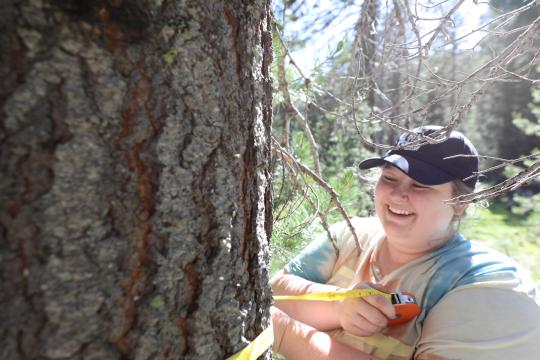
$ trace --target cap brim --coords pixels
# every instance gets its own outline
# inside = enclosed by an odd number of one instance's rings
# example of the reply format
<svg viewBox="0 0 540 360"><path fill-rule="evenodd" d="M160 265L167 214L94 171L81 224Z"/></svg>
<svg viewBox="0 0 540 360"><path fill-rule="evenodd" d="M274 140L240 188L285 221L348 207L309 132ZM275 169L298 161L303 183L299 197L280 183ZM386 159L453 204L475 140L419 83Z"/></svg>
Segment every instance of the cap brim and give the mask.
<svg viewBox="0 0 540 360"><path fill-rule="evenodd" d="M389 164L397 168L416 181L422 184L429 185L437 185L445 183L455 179L455 177L425 162L421 161L409 156L405 156L397 154L392 154L379 158L372 158L362 161L359 165L359 169L369 169L375 167L381 166L385 164Z"/></svg>
<svg viewBox="0 0 540 360"><path fill-rule="evenodd" d="M359 168L364 170L380 166L385 165L383 164L388 163L382 159L384 158L371 158L364 160L359 163Z"/></svg>

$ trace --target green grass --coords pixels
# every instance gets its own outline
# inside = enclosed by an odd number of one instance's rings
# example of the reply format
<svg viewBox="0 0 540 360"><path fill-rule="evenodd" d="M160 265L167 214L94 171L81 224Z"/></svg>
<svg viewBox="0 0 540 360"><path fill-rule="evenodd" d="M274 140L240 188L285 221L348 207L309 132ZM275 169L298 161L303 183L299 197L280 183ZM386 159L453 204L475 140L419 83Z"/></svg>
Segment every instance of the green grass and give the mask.
<svg viewBox="0 0 540 360"><path fill-rule="evenodd" d="M540 213L532 213L528 217L515 215L500 207L495 206L489 210L487 209L476 209L470 212L460 225L460 231L464 236L470 240L480 242L509 256L529 270L536 282L540 285Z"/></svg>

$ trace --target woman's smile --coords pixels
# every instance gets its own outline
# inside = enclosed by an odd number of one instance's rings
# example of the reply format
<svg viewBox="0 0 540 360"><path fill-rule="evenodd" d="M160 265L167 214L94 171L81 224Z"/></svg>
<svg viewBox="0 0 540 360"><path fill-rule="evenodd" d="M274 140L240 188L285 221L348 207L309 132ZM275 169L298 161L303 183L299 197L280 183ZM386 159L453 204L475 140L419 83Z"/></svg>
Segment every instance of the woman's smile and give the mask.
<svg viewBox="0 0 540 360"><path fill-rule="evenodd" d="M403 210L388 205L387 207L390 213L401 216L405 217L409 217L413 215L415 215L415 213L411 211Z"/></svg>
<svg viewBox="0 0 540 360"><path fill-rule="evenodd" d="M375 190L375 207L389 241L390 245L395 245L409 252L422 253L431 249L433 241L448 238L451 231L451 222L455 212L452 207L444 202L452 196L452 187L450 183L432 186L418 183L398 169L390 165L383 168L382 173Z"/></svg>

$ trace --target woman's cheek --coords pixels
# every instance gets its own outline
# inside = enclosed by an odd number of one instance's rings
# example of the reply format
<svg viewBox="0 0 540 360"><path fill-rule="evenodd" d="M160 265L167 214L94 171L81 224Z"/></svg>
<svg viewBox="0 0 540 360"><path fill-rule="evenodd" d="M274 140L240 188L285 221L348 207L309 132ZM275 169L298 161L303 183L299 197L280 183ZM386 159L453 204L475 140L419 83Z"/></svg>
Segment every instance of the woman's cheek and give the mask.
<svg viewBox="0 0 540 360"><path fill-rule="evenodd" d="M444 204L443 206L437 206L439 207L432 206L430 211L426 212L428 216L426 220L433 228L434 236L443 234L447 234L451 226L451 222L453 218L453 210Z"/></svg>

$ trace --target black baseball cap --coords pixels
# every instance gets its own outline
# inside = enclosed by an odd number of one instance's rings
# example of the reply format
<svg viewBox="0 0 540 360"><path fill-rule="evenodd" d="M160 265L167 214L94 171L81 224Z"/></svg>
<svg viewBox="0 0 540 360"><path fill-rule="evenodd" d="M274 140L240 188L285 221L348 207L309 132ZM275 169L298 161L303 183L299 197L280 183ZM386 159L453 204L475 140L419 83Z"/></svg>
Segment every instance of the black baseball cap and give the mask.
<svg viewBox="0 0 540 360"><path fill-rule="evenodd" d="M366 159L359 164L360 169L366 169L381 166L387 163L395 166L417 182L427 185L439 185L454 180L459 180L474 189L477 181L478 163L478 154L473 144L460 131L452 131L446 140L436 143L425 143L421 146L414 146L415 141L422 140L420 134L427 136L441 130L441 126L428 125L413 129L400 136L396 145L398 149L389 151L382 157ZM437 136L444 135L440 132Z"/></svg>

